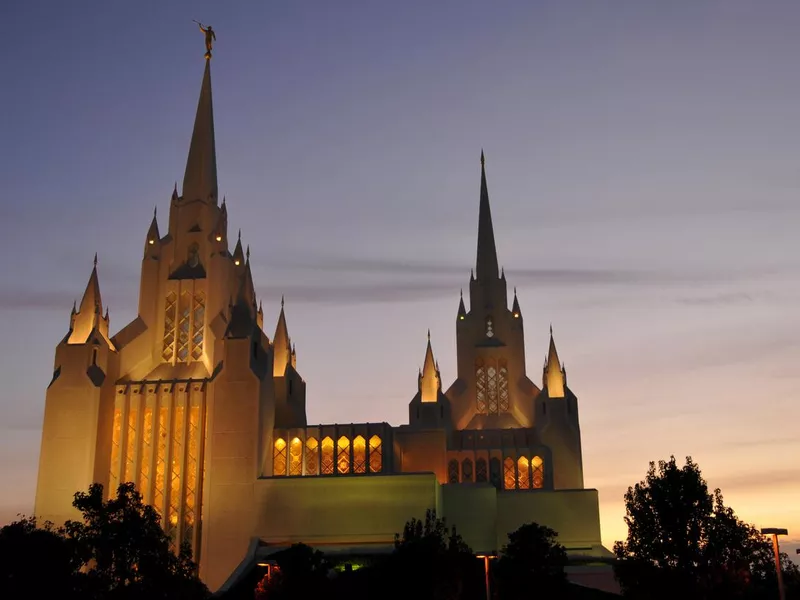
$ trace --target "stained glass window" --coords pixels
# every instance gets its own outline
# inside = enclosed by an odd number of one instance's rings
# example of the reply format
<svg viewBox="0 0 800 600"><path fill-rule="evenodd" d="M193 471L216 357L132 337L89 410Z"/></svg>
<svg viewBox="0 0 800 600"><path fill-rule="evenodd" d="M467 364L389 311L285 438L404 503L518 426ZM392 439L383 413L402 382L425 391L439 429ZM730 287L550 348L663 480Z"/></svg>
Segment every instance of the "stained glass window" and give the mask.
<svg viewBox="0 0 800 600"><path fill-rule="evenodd" d="M183 291L180 296L180 300L178 314L177 357L177 361L183 363L188 362L189 356L190 330L191 308L192 296L189 291Z"/></svg>
<svg viewBox="0 0 800 600"><path fill-rule="evenodd" d="M194 299L192 319L192 347L191 356L194 361L201 360L203 355L204 331L205 295L203 291L196 291L194 295Z"/></svg>
<svg viewBox="0 0 800 600"><path fill-rule="evenodd" d="M347 474L350 470L350 440L345 436L341 436L337 442L337 470L339 474Z"/></svg>
<svg viewBox="0 0 800 600"><path fill-rule="evenodd" d="M498 382L496 365L494 360L488 360L486 369L487 373L486 381L487 409L488 414L498 414Z"/></svg>
<svg viewBox="0 0 800 600"><path fill-rule="evenodd" d="M163 515L166 472L166 452L168 440L167 420L168 418L168 407L163 405L159 407L159 419L157 437L156 464L156 473L153 500L153 505L159 513Z"/></svg>
<svg viewBox="0 0 800 600"><path fill-rule="evenodd" d="M112 497L116 494L116 490L119 484L120 472L121 441L122 433L122 406L119 399L114 409L113 420L111 454L110 477L108 496Z"/></svg>
<svg viewBox="0 0 800 600"><path fill-rule="evenodd" d="M283 438L279 438L274 441L273 462L273 476L282 476L286 475L287 467L287 460L286 443Z"/></svg>
<svg viewBox="0 0 800 600"><path fill-rule="evenodd" d="M532 473L532 488L539 489L543 488L544 480L544 466L542 458L538 456L534 456L530 462Z"/></svg>
<svg viewBox="0 0 800 600"><path fill-rule="evenodd" d="M471 459L465 458L462 462L461 468L462 474L462 482L473 482L473 465Z"/></svg>
<svg viewBox="0 0 800 600"><path fill-rule="evenodd" d="M153 419L153 405L147 405L144 410L142 433L142 453L141 464L138 487L145 503L149 505L151 492L150 485L151 467L153 431L154 426Z"/></svg>
<svg viewBox="0 0 800 600"><path fill-rule="evenodd" d="M380 437L374 434L369 441L369 469L370 473L377 473L382 471L382 442Z"/></svg>
<svg viewBox="0 0 800 600"><path fill-rule="evenodd" d="M503 464L503 480L505 489L515 489L516 485L516 472L514 459L510 457L505 457Z"/></svg>
<svg viewBox="0 0 800 600"><path fill-rule="evenodd" d="M509 397L508 374L507 364L505 360L499 360L499 367L499 412L508 412L509 408Z"/></svg>
<svg viewBox="0 0 800 600"><path fill-rule="evenodd" d="M184 526L183 541L193 543L197 506L197 498L199 494L197 483L197 471L199 451L200 425L200 407L196 399L194 400L189 410L188 417L188 427L186 449L186 464L184 510L183 518Z"/></svg>
<svg viewBox="0 0 800 600"><path fill-rule="evenodd" d="M177 295L173 292L169 292L166 297L165 306L165 319L162 354L162 360L165 362L171 362L174 356L176 328L177 302Z"/></svg>
<svg viewBox="0 0 800 600"><path fill-rule="evenodd" d="M454 484L455 483L459 483L459 465L457 459L451 459L448 464L448 483Z"/></svg>
<svg viewBox="0 0 800 600"><path fill-rule="evenodd" d="M477 410L478 414L486 414L487 410L487 390L486 369L482 360L483 359L476 359L476 379L477 401Z"/></svg>
<svg viewBox="0 0 800 600"><path fill-rule="evenodd" d="M334 473L334 445L333 441L330 437L326 437L322 440L321 449L321 473L324 475L330 475Z"/></svg>
<svg viewBox="0 0 800 600"><path fill-rule="evenodd" d="M530 487L529 462L527 457L521 456L517 461L517 466L518 474L517 483L519 489L529 489Z"/></svg>
<svg viewBox="0 0 800 600"><path fill-rule="evenodd" d="M184 444L184 423L185 407L181 398L174 408L172 418L172 446L170 454L171 472L169 503L169 516L168 521L170 534L176 541L179 515L183 497L181 492L182 476L182 467Z"/></svg>
<svg viewBox="0 0 800 600"><path fill-rule="evenodd" d="M289 475L296 476L302 475L303 447L303 442L298 438L296 437L292 439L290 446L290 458Z"/></svg>
<svg viewBox="0 0 800 600"><path fill-rule="evenodd" d="M318 474L319 446L318 441L313 437L309 437L306 442L305 460L306 464L306 475L314 476Z"/></svg>
<svg viewBox="0 0 800 600"><path fill-rule="evenodd" d="M366 440L360 435L353 440L353 472L356 473L362 474L366 472Z"/></svg>
<svg viewBox="0 0 800 600"><path fill-rule="evenodd" d="M131 399L128 413L127 434L125 456L125 467L124 482L135 482L136 476L134 471L136 462L136 451L137 433L138 425L137 421L138 413L138 399Z"/></svg>
<svg viewBox="0 0 800 600"><path fill-rule="evenodd" d="M482 458L476 459L476 482L488 482L487 465L486 460Z"/></svg>

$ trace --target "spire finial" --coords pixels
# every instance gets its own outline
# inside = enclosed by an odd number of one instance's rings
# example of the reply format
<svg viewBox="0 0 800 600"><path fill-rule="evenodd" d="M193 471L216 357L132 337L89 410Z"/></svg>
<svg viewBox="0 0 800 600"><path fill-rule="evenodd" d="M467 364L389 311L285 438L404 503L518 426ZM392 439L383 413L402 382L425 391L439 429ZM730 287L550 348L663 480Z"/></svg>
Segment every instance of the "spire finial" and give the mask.
<svg viewBox="0 0 800 600"><path fill-rule="evenodd" d="M460 291L460 298L463 299L463 288L461 288Z"/></svg>
<svg viewBox="0 0 800 600"><path fill-rule="evenodd" d="M281 301L281 305L282 309L284 307L285 299L284 295L282 294Z"/></svg>
<svg viewBox="0 0 800 600"><path fill-rule="evenodd" d="M241 228L239 228L238 233L238 240L241 241Z"/></svg>
<svg viewBox="0 0 800 600"><path fill-rule="evenodd" d="M246 258L248 262L250 258L250 250L249 243L246 248Z"/></svg>
<svg viewBox="0 0 800 600"><path fill-rule="evenodd" d="M95 252L93 262L93 266L96 267L97 267L98 261L98 257L97 252Z"/></svg>
<svg viewBox="0 0 800 600"><path fill-rule="evenodd" d="M483 148L481 148L481 155L480 160L482 168L483 167L485 166L485 157Z"/></svg>
<svg viewBox="0 0 800 600"><path fill-rule="evenodd" d="M517 289L515 285L513 289L514 290L514 294L516 297L517 293Z"/></svg>
<svg viewBox="0 0 800 600"><path fill-rule="evenodd" d="M155 205L154 208L154 219L157 218L157 205Z"/></svg>
<svg viewBox="0 0 800 600"><path fill-rule="evenodd" d="M549 326L550 333L551 338L553 335L553 328L552 323L550 323L550 328Z"/></svg>
<svg viewBox="0 0 800 600"><path fill-rule="evenodd" d="M427 332L427 339L430 343L431 336L430 329L428 329Z"/></svg>

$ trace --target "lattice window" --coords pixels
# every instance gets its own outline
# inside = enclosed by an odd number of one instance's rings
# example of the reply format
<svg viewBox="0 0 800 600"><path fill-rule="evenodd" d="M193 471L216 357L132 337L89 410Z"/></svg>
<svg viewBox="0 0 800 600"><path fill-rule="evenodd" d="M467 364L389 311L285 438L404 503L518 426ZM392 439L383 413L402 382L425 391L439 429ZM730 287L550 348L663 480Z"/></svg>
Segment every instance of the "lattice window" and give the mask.
<svg viewBox="0 0 800 600"><path fill-rule="evenodd" d="M184 511L183 519L184 527L183 540L192 543L194 535L194 526L196 519L198 490L197 481L197 471L199 452L200 426L201 420L200 407L195 400L189 409L186 451L186 465Z"/></svg>
<svg viewBox="0 0 800 600"><path fill-rule="evenodd" d="M173 292L169 292L166 297L165 306L165 320L163 341L162 354L162 359L165 363L173 360L175 349L176 323L177 313L177 295Z"/></svg>
<svg viewBox="0 0 800 600"><path fill-rule="evenodd" d="M487 482L488 480L487 464L485 459L481 458L476 460L476 482Z"/></svg>
<svg viewBox="0 0 800 600"><path fill-rule="evenodd" d="M113 497L119 484L120 472L119 473L120 466L122 427L122 406L118 403L115 407L113 417L112 441L111 452L110 479L108 493L109 497Z"/></svg>
<svg viewBox="0 0 800 600"><path fill-rule="evenodd" d="M337 442L337 470L339 474L347 474L350 470L350 440L345 436L341 436Z"/></svg>
<svg viewBox="0 0 800 600"><path fill-rule="evenodd" d="M298 476L302 475L303 449L303 442L298 438L296 437L292 439L290 446L290 454L289 475L294 476Z"/></svg>
<svg viewBox="0 0 800 600"><path fill-rule="evenodd" d="M306 442L305 458L306 466L306 475L313 476L318 475L319 446L318 441L313 437L309 437Z"/></svg>
<svg viewBox="0 0 800 600"><path fill-rule="evenodd" d="M544 482L544 466L543 459L538 456L534 456L530 462L532 473L532 488L539 489L543 488Z"/></svg>
<svg viewBox="0 0 800 600"><path fill-rule="evenodd" d="M462 462L461 468L462 476L462 482L473 482L473 464L470 458L465 458Z"/></svg>
<svg viewBox="0 0 800 600"><path fill-rule="evenodd" d="M495 361L492 360L487 362L487 375L486 379L487 399L487 408L488 414L498 414L498 382L497 371Z"/></svg>
<svg viewBox="0 0 800 600"><path fill-rule="evenodd" d="M179 513L182 502L181 486L182 482L182 467L184 444L185 406L176 404L172 417L172 444L170 457L171 469L169 504L169 532L173 539L177 539L177 528L179 520Z"/></svg>
<svg viewBox="0 0 800 600"><path fill-rule="evenodd" d="M374 434L369 441L369 469L370 473L377 473L382 471L382 441L380 437Z"/></svg>
<svg viewBox="0 0 800 600"><path fill-rule="evenodd" d="M476 379L477 401L477 414L487 414L487 376L485 367L482 359L476 359Z"/></svg>
<svg viewBox="0 0 800 600"><path fill-rule="evenodd" d="M487 317L486 320L486 337L489 338L493 338L494 336L493 321L491 317Z"/></svg>
<svg viewBox="0 0 800 600"><path fill-rule="evenodd" d="M517 461L517 469L518 473L517 482L518 489L530 489L530 483L529 462L527 457L521 456Z"/></svg>
<svg viewBox="0 0 800 600"><path fill-rule="evenodd" d="M459 483L459 462L455 459L451 459L448 464L448 483L452 484Z"/></svg>
<svg viewBox="0 0 800 600"><path fill-rule="evenodd" d="M330 437L326 437L322 440L321 449L321 473L324 475L330 475L334 473L334 445L333 441Z"/></svg>
<svg viewBox="0 0 800 600"><path fill-rule="evenodd" d="M180 296L180 300L178 314L177 356L177 361L183 363L188 362L189 354L191 309L192 296L189 291L183 291Z"/></svg>
<svg viewBox="0 0 800 600"><path fill-rule="evenodd" d="M162 405L159 409L159 418L157 439L156 462L156 468L153 501L153 505L160 514L163 515L166 473L166 454L168 439L167 421L168 419L168 407Z"/></svg>
<svg viewBox="0 0 800 600"><path fill-rule="evenodd" d="M191 353L192 359L196 361L201 360L203 354L204 334L205 296L204 291L195 291L194 298L192 320L192 348Z"/></svg>
<svg viewBox="0 0 800 600"><path fill-rule="evenodd" d="M151 489L150 485L152 448L153 432L153 405L145 407L144 411L142 433L142 456L138 487L145 503L149 505Z"/></svg>
<svg viewBox="0 0 800 600"><path fill-rule="evenodd" d="M508 373L507 364L505 360L499 360L499 378L498 382L499 398L499 412L508 412L509 408L509 396Z"/></svg>
<svg viewBox="0 0 800 600"><path fill-rule="evenodd" d="M516 485L516 471L514 458L506 457L503 463L503 479L504 489L515 489Z"/></svg>
<svg viewBox="0 0 800 600"><path fill-rule="evenodd" d="M362 474L366 472L366 440L360 435L353 440L353 472L356 473Z"/></svg>
<svg viewBox="0 0 800 600"><path fill-rule="evenodd" d="M283 438L279 438L274 441L273 460L273 476L285 476L287 471L287 444Z"/></svg>
<svg viewBox="0 0 800 600"><path fill-rule="evenodd" d="M501 464L499 458L493 456L490 461L490 481L496 488L500 489L502 484L501 469Z"/></svg>
<svg viewBox="0 0 800 600"><path fill-rule="evenodd" d="M128 412L127 435L125 457L125 467L124 482L135 482L136 477L134 471L136 463L137 424L138 410L137 401L132 399Z"/></svg>

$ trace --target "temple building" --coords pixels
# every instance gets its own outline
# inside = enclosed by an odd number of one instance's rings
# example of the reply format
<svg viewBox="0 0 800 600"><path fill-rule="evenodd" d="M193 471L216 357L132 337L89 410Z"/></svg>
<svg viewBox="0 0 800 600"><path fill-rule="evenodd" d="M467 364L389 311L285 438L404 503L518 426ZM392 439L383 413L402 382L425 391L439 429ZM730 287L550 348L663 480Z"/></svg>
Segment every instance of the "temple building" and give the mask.
<svg viewBox="0 0 800 600"><path fill-rule="evenodd" d="M302 542L329 552L373 553L387 552L406 521L433 508L459 531L475 552L497 553L517 527L531 520L554 528L572 557L607 557L601 542L597 490L585 489L577 399L567 384L567 376L551 331L542 377L530 378L526 368L523 312L515 291L509 303L506 275L498 265L484 159L481 155L476 265L469 281L468 298L460 298L453 316L457 343L457 377L446 387L429 338L418 376L408 380L408 423L308 423L305 386L282 302L275 329L268 334L251 273L250 254L240 237L229 237L227 202L218 193L210 56L206 60L182 188L173 190L163 234L155 214L143 238L138 316L112 336L96 261L80 304L73 307L67 333L56 347L53 375L47 390L35 507L36 516L59 524L78 515L71 505L75 493L99 481L111 496L121 482L134 482L145 500L161 513L164 527L177 543L189 542L200 567L200 575L212 590L226 589L258 561L291 543Z"/></svg>

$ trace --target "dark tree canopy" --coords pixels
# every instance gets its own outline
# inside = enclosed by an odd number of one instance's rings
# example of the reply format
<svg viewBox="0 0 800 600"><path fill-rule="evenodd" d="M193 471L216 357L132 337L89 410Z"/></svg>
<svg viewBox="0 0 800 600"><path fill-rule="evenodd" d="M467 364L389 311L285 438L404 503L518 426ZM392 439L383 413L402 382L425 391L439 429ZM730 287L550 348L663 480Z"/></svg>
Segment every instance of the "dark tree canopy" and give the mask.
<svg viewBox="0 0 800 600"><path fill-rule="evenodd" d="M328 580L328 572L331 566L323 553L299 542L275 554L271 558L278 564L278 570L269 577L265 575L263 580L259 583L256 593L256 600L280 600L296 598L302 598L325 597Z"/></svg>
<svg viewBox="0 0 800 600"><path fill-rule="evenodd" d="M557 540L557 532L547 527L532 523L527 523L508 535L509 542L503 549L495 569L496 583L501 600L514 600L518 598L527 598L534 591L542 597L555 597L565 592L567 584L565 569L568 560L566 550Z"/></svg>
<svg viewBox="0 0 800 600"><path fill-rule="evenodd" d="M617 557L616 573L626 597L652 599L683 597L697 599L759 598L777 594L774 560L771 544L753 526L740 521L731 508L725 506L720 490L710 492L698 466L688 457L683 468L677 465L675 458L651 464L645 479L629 489L625 494L627 539L616 543L613 549ZM798 572L786 559L786 577L790 585Z"/></svg>

